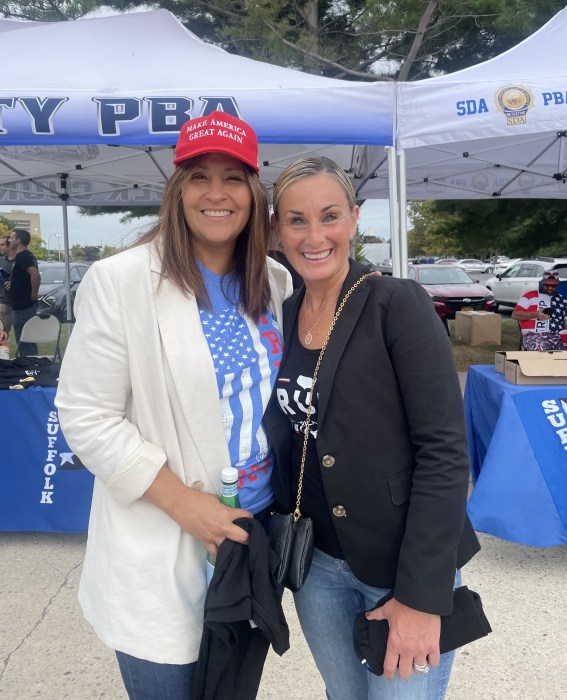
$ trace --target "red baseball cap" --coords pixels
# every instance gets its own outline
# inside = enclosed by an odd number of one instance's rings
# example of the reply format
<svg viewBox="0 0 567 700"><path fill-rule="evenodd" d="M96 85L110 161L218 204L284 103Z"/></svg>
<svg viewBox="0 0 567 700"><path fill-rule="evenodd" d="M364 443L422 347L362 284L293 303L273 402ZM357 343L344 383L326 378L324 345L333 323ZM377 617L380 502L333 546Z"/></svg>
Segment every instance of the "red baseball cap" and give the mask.
<svg viewBox="0 0 567 700"><path fill-rule="evenodd" d="M204 117L191 119L182 126L175 150L175 157L173 163L177 166L184 161L199 155L215 152L224 153L240 160L251 167L259 175L258 152L258 143L256 134L249 124L231 114L219 111L215 111Z"/></svg>

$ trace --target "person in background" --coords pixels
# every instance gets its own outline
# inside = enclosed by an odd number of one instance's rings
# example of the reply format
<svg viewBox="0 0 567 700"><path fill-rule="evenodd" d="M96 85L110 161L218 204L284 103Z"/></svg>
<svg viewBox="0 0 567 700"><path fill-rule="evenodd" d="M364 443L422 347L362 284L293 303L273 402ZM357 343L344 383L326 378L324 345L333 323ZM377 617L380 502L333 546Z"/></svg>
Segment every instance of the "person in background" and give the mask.
<svg viewBox="0 0 567 700"><path fill-rule="evenodd" d="M70 447L95 475L87 548L79 593L82 610L101 640L115 651L129 697L138 700L187 700L190 696L202 631L206 582L206 552L214 556L224 538L246 543L248 534L232 522L239 517L263 517L272 509L273 495L270 482L273 455L261 423L281 358L280 318L282 301L292 292L289 272L266 256L269 236L268 200L259 178L257 137L249 124L229 114L217 111L183 125L175 153L175 172L166 184L157 223L133 248L92 265L82 282L76 298L76 324L65 353L56 400L61 426ZM238 468L240 509L228 508L219 502L222 468L229 466Z"/></svg>
<svg viewBox="0 0 567 700"><path fill-rule="evenodd" d="M525 293L519 300L511 314L512 319L519 321L522 335L522 346L524 350L538 351L557 350L563 350L563 344L559 332L567 327L567 299L558 293L559 277L557 270L551 270L543 273L539 288Z"/></svg>
<svg viewBox="0 0 567 700"><path fill-rule="evenodd" d="M10 235L9 256L13 258L13 266L11 276L6 285L10 295L12 310L12 321L16 342L19 343L20 338L23 327L28 320L36 315L38 294L41 279L36 258L28 249L31 239L30 233L23 229L14 229ZM25 342L20 344L19 351L23 355L37 355L37 344Z"/></svg>
<svg viewBox="0 0 567 700"><path fill-rule="evenodd" d="M305 584L294 596L301 626L331 700L424 699L444 697L454 654L439 655L440 616L452 613L456 573L480 548L466 513L469 467L461 392L450 344L425 291L412 280L373 275L360 281L336 320L320 368L312 406L300 512L314 520L315 552ZM341 299L369 270L348 257L350 239L355 235L359 210L349 178L339 166L328 158L307 158L294 162L280 175L274 189L272 224L289 260L305 282L284 305L284 355L264 424L277 457L272 482L280 511L289 513L295 506L306 420L314 370ZM390 591L394 597L381 608L366 614L369 619L388 619L390 630L383 677L370 673L359 661L353 648L353 625L356 613L373 608Z"/></svg>
<svg viewBox="0 0 567 700"><path fill-rule="evenodd" d="M10 235L5 235L0 237L0 319L7 334L12 326L12 308L10 295L8 286L6 284L10 278L14 262L13 258L10 254Z"/></svg>
<svg viewBox="0 0 567 700"><path fill-rule="evenodd" d="M9 345L8 334L5 330L0 330L0 360L9 360Z"/></svg>

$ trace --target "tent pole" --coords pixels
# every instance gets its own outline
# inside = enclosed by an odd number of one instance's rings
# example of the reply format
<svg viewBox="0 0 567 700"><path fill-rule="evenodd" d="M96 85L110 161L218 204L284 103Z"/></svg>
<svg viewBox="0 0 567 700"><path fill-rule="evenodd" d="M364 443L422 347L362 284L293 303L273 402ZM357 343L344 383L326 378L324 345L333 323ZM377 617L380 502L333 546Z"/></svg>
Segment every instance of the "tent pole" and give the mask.
<svg viewBox="0 0 567 700"><path fill-rule="evenodd" d="M398 182L399 224L400 260L401 272L400 277L407 278L408 262L408 249L407 226L407 206L406 167L405 150L401 149L398 153Z"/></svg>
<svg viewBox="0 0 567 700"><path fill-rule="evenodd" d="M401 266L399 236L398 189L397 182L397 170L396 153L394 147L387 147L388 162L389 196L390 234L390 239L392 263L392 274L396 277L401 277Z"/></svg>
<svg viewBox="0 0 567 700"><path fill-rule="evenodd" d="M60 181L61 191L60 198L62 202L63 224L65 263L65 281L66 303L66 320L69 324L72 319L72 311L70 287L71 286L70 275L69 245L68 226L68 218L67 203L69 196L67 189L67 184L68 174L63 172L60 176Z"/></svg>

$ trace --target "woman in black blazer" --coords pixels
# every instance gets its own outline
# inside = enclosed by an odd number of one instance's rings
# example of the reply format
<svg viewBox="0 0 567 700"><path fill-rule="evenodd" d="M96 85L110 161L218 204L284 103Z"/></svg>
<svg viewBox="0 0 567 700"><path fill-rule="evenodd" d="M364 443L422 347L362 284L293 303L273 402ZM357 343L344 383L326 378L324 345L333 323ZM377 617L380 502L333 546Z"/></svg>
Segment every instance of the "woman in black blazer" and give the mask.
<svg viewBox="0 0 567 700"><path fill-rule="evenodd" d="M453 654L439 655L440 615L450 614L456 573L480 548L465 511L469 471L461 393L449 342L426 291L413 281L371 276L360 283L345 304L333 330L319 371L316 394L313 398L301 506L302 514L314 518L316 550L306 583L294 597L301 625L331 700L363 700L379 698L442 698L446 690ZM308 402L315 364L338 305L347 291L369 270L349 259L349 243L355 235L359 210L350 181L341 168L325 157L298 160L284 171L275 186L273 225L282 249L305 283L284 305L284 352L275 391L263 421L277 456L272 485L281 510L288 513L295 505ZM394 598L367 617L389 620L390 630L383 677L372 675L359 662L353 650L352 630L355 614L369 609L390 590Z"/></svg>

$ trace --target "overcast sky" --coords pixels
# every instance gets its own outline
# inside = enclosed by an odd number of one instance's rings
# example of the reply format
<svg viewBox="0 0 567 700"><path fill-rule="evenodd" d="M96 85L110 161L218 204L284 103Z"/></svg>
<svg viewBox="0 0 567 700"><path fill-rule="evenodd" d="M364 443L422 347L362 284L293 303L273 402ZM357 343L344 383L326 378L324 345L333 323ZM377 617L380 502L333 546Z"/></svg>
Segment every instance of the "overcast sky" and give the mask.
<svg viewBox="0 0 567 700"><path fill-rule="evenodd" d="M123 214L107 214L94 217L79 215L78 207L68 206L68 217L69 243L71 248L74 244L87 245L105 245L120 247L134 241L139 232L148 228L152 220L148 217L140 219L133 223L125 224L119 223ZM15 210L24 210L29 213L37 213L40 217L41 236L45 244L52 248L56 248L56 234L61 236L61 247L63 247L63 215L62 208L57 206L0 206L0 215Z"/></svg>
<svg viewBox="0 0 567 700"><path fill-rule="evenodd" d="M69 206L68 211L69 243L71 248L74 244L88 245L121 247L134 241L138 235L149 227L153 219L148 217L126 224L120 223L121 214L107 214L94 217L79 215L77 207ZM63 216L61 207L51 206L36 207L28 206L24 210L29 213L38 213L40 217L41 235L44 242L50 249L63 248ZM371 228L374 235L389 239L389 211L388 202L384 200L368 200L362 206L358 229L363 233ZM23 207L0 206L0 214L17 209L22 209ZM60 234L60 245L55 237Z"/></svg>

